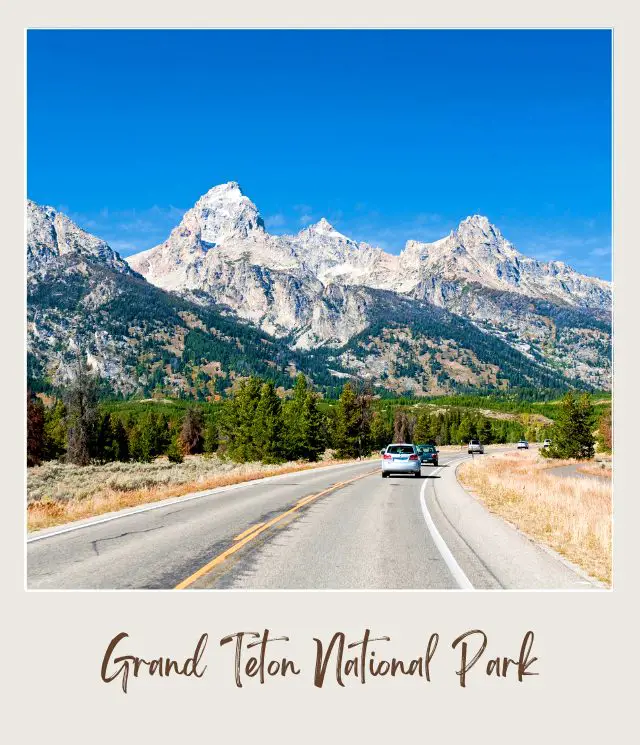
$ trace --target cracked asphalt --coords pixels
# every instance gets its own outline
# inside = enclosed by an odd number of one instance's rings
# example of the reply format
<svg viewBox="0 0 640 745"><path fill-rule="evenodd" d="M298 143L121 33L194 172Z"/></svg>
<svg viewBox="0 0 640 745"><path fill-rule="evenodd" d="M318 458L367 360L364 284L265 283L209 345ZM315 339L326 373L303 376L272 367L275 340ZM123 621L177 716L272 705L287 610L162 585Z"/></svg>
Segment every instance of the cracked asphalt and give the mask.
<svg viewBox="0 0 640 745"><path fill-rule="evenodd" d="M31 589L172 589L185 582L190 589L466 589L593 589L595 585L553 553L538 546L482 506L459 485L454 474L457 464L468 457L465 453L442 452L440 468L423 467L421 480L407 475L381 479L378 462L372 461L307 471L224 489L184 501L176 500L120 515L103 517L77 526L63 526L27 536L27 586Z"/></svg>

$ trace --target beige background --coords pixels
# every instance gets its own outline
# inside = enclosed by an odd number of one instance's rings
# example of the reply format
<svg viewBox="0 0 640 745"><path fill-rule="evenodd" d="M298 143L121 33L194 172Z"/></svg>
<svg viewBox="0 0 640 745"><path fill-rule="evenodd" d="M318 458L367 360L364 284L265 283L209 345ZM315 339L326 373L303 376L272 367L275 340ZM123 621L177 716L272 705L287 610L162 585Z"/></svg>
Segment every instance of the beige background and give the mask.
<svg viewBox="0 0 640 745"><path fill-rule="evenodd" d="M1 119L2 288L4 425L1 429L3 470L3 624L1 681L7 710L2 727L11 742L183 742L191 738L245 742L375 742L439 738L441 742L508 742L587 743L628 741L635 699L637 637L632 606L636 586L638 505L637 472L637 350L638 206L638 26L624 2L537 2L534 11L515 11L513 2L439 4L440 14L419 4L396 2L378 10L366 3L324 2L312 10L297 3L243 2L222 13L214 3L178 3L171 14L156 3L112 0L107 4L30 1L26 10L17 1L3 4L0 46L3 113ZM134 592L25 592L23 511L24 269L23 232L24 166L24 27L95 26L243 26L613 27L615 31L615 432L616 436L614 592L353 592L224 592L212 593ZM374 679L364 687L352 681L342 690L330 679L322 691L312 687L314 636L327 638L338 629L359 640L365 627L392 637L387 654L420 655L430 632L441 633L430 685L419 679ZM210 633L204 679L132 679L128 696L99 680L100 661L110 638L123 629L132 636L127 650L143 656L190 654L201 632ZM292 637L285 651L304 668L301 676L234 688L231 648L217 646L223 634L265 628ZM469 628L483 628L489 636L488 654L516 656L525 630L534 630L537 676L524 680L488 678L476 667L465 690L458 687L451 641Z"/></svg>

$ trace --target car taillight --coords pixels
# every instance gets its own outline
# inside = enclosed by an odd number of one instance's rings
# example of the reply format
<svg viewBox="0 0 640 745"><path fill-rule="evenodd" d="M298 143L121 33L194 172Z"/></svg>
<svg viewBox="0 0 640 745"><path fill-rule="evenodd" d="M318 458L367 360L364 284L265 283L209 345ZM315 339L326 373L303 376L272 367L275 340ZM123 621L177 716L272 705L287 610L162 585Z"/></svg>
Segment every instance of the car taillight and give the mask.
<svg viewBox="0 0 640 745"><path fill-rule="evenodd" d="M419 459L419 456L415 454L411 455L410 454L409 460L410 460L414 461Z"/></svg>
<svg viewBox="0 0 640 745"><path fill-rule="evenodd" d="M388 454L384 454L383 457L384 460L391 460L392 458L392 456Z"/></svg>

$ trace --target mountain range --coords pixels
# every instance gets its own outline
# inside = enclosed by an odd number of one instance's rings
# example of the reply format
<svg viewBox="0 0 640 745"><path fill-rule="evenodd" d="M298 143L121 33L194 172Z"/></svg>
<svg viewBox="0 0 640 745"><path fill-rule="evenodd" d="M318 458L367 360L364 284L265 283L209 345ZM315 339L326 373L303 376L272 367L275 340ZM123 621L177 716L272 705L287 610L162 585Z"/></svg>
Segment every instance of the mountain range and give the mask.
<svg viewBox="0 0 640 745"><path fill-rule="evenodd" d="M156 390L171 394L206 396L222 393L248 372L268 373L285 389L295 371L303 370L323 389L337 386L350 376L369 379L379 389L401 394L426 395L467 389L577 386L609 389L611 374L611 283L581 274L559 261L543 262L522 255L485 216L470 215L446 236L432 243L409 241L398 256L345 236L324 218L294 235L271 235L256 206L234 181L214 187L199 199L162 244L123 259L102 240L86 232L53 208L27 203L28 335L31 378L54 386L66 377L77 348L87 355L114 391L125 395Z"/></svg>

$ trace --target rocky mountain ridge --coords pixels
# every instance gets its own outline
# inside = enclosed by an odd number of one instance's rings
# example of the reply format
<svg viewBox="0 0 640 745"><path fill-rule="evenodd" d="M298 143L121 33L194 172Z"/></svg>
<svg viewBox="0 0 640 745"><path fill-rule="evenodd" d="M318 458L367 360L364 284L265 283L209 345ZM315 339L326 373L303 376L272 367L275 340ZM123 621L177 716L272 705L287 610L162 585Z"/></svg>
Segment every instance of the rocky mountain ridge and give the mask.
<svg viewBox="0 0 640 745"><path fill-rule="evenodd" d="M345 236L324 219L291 236L269 235L257 208L234 181L211 189L197 201L163 244L124 260L105 243L50 207L27 203L28 231L29 351L40 374L52 380L62 377L75 346L84 346L106 378L123 394L159 387L169 393L215 395L248 370L270 371L274 364L283 383L293 370L304 369L326 388L350 375L369 379L380 388L419 395L472 387L561 386L571 382L606 389L610 383L610 284L578 274L559 262L544 263L522 256L485 217L471 216L442 240L429 243L409 242L399 256Z"/></svg>
<svg viewBox="0 0 640 745"><path fill-rule="evenodd" d="M343 345L370 325L371 307L365 288L388 291L446 308L507 341L518 350L590 385L605 386L611 374L606 351L609 340L606 331L593 334L592 322L610 324L611 283L581 274L559 261L543 262L522 255L485 216L472 215L447 236L431 243L409 241L398 256L368 244L349 239L324 218L294 235L277 236L268 234L256 206L243 193L236 181L211 188L188 213L163 244L128 258L130 265L154 285L189 296L193 293L223 305L273 335L290 339L293 346L300 349ZM554 320L536 310L535 303L573 311L575 329L559 328Z"/></svg>

